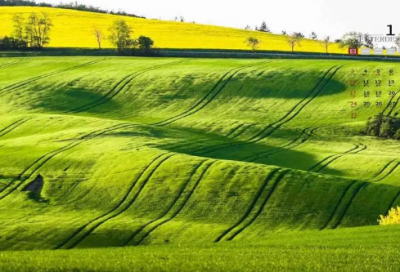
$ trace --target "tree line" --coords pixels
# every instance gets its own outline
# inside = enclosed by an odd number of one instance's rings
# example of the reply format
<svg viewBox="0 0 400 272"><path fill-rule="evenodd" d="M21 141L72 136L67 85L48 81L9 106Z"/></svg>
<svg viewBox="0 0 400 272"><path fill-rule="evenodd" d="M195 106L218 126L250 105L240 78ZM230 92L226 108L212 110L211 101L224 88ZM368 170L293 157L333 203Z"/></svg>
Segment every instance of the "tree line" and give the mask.
<svg viewBox="0 0 400 272"><path fill-rule="evenodd" d="M148 56L154 54L153 49L154 41L150 37L144 36L140 36L137 38L132 38L133 28L124 20L116 20L109 28L109 32L108 39L117 49L118 53L122 55L143 55ZM94 27L93 32L95 36L98 43L99 49L101 49L101 42L104 36L102 31L99 27Z"/></svg>
<svg viewBox="0 0 400 272"><path fill-rule="evenodd" d="M101 9L101 8L90 5L81 4L75 1L75 2L55 4L51 4L42 2L38 3L36 1L22 0L0 0L0 6L26 6L43 7L47 7L65 9L84 11L99 13L128 16L129 17L142 18L146 18L144 17L122 11L117 12Z"/></svg>
<svg viewBox="0 0 400 272"><path fill-rule="evenodd" d="M339 48L353 48L358 49L362 47L366 47L372 49L374 48L373 39L368 33L364 33L352 31L347 33L340 39L332 40L330 36L327 36L322 39L318 39L318 36L316 32L312 32L309 37L309 39L317 41L324 47L326 54L330 53L329 52L329 48L333 43L339 44ZM292 34L288 34L286 31L282 31L282 35L286 37L287 42L290 47L291 52L294 52L296 47L301 47L302 40L305 39L305 35L300 32L293 32ZM253 36L249 36L245 41L248 46L254 51L256 51L261 43L260 39ZM260 27L256 27L254 31L259 31L268 33L272 33L270 29L264 21ZM396 37L394 44L400 49L400 35ZM246 26L245 30L252 30L250 26Z"/></svg>
<svg viewBox="0 0 400 272"><path fill-rule="evenodd" d="M13 18L13 30L10 37L6 37L0 38L0 49L6 50L9 49L33 49L40 50L50 43L50 35L53 25L51 18L45 13L37 13L33 12L26 17L21 14L15 14ZM117 20L108 28L109 34L108 36L100 27L94 26L92 34L94 39L97 43L99 49L102 49L102 44L105 39L108 39L113 46L115 46L119 54L124 55L152 55L154 42L150 37L142 36L136 38L132 38L133 28L124 20Z"/></svg>
<svg viewBox="0 0 400 272"><path fill-rule="evenodd" d="M11 37L5 37L0 39L0 49L26 49L30 48L35 49L41 49L50 42L50 32L53 25L51 19L44 13L41 14L37 13L31 13L28 17L24 17L24 16L20 14L16 14L13 18L13 32Z"/></svg>

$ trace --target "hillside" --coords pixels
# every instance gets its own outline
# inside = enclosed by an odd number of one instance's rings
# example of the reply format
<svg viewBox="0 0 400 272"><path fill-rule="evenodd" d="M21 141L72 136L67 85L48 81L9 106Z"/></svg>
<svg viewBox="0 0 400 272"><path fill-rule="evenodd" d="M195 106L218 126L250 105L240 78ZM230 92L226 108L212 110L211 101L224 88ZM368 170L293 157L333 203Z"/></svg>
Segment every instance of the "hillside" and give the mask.
<svg viewBox="0 0 400 272"><path fill-rule="evenodd" d="M115 19L124 19L134 28L134 36L138 36L142 35L149 36L155 41L155 46L159 48L206 49L249 49L244 41L250 36L257 37L261 42L259 49L264 50L290 51L291 49L284 36L244 30L229 28L196 24L144 19L79 11L50 8L34 7L0 7L0 19L2 27L0 29L0 36L9 35L12 33L12 16L17 13L28 14L31 12L45 12L50 16L54 23L54 27L52 31L50 47L76 47L97 48L97 43L92 32L94 25L106 31ZM321 52L325 53L325 47L318 42L310 40L304 40L301 47L297 47L296 51L305 52ZM330 48L330 53L348 53L345 49L339 48L337 44L333 44ZM104 47L112 47L109 43L105 41Z"/></svg>
<svg viewBox="0 0 400 272"><path fill-rule="evenodd" d="M376 69L381 69L381 82L388 82L390 69L398 70L398 64L373 62L296 60L232 60L78 57L60 58L0 58L0 250L60 249L158 244L200 244L230 241L246 242L259 241L279 231L330 230L359 226L376 225L378 216L400 203L399 164L399 142L360 135L360 131L369 117L381 112L388 115L398 115L397 103L390 111L387 107L364 107L361 98L356 109L350 107L350 91L356 91L362 97L363 87L352 87L350 80L374 79ZM391 87L382 85L382 98L369 97L371 103L381 100L386 104L399 98L388 96ZM358 119L351 119L351 112L358 112Z"/></svg>

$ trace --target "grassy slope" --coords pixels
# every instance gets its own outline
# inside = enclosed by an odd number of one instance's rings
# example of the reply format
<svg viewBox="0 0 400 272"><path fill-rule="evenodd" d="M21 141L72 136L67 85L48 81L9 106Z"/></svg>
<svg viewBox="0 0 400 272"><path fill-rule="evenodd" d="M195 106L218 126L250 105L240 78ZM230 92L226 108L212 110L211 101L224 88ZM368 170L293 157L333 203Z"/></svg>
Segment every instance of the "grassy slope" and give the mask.
<svg viewBox="0 0 400 272"><path fill-rule="evenodd" d="M374 69L382 69L382 80L387 81L390 68L397 70L398 64L336 61L272 60L145 59L141 58L75 58L0 59L0 203L0 249L40 249L124 246L151 244L198 244L236 240L245 243L261 239L279 231L336 229L376 224L377 216L400 202L397 164L398 142L359 136L359 131L368 117L385 109L373 106L368 109L358 106L358 119L350 119L350 79L373 78ZM44 188L40 199L31 199L23 189L40 176L44 178ZM389 101L389 87L382 87L384 103ZM360 97L362 88L354 87ZM353 68L358 73L353 77L350 73ZM362 75L363 69L368 69L369 75Z"/></svg>
<svg viewBox="0 0 400 272"><path fill-rule="evenodd" d="M153 246L118 249L93 249L62 251L9 252L0 252L0 269L5 272L12 271L50 271L54 272L63 271L132 271L133 267L138 271L397 271L400 264L397 255L399 248L399 227L368 227L342 230L319 232L312 231L308 232L271 235L268 239L262 242L254 243L230 243L196 246Z"/></svg>
<svg viewBox="0 0 400 272"><path fill-rule="evenodd" d="M50 16L53 21L54 25L51 36L50 47L80 47L97 48L97 43L92 32L94 26L100 27L105 33L114 20L119 19L124 19L134 28L134 36L146 35L151 37L155 42L155 46L159 48L181 48L188 49L192 48L205 49L249 49L246 45L245 40L250 36L257 37L261 42L259 49L268 50L290 51L291 49L287 42L285 37L281 35L269 34L222 27L195 24L191 23L184 23L156 20L151 20L77 11L49 8L27 7L0 7L0 20L2 23L0 30L0 36L12 34L12 18L14 14L19 13L27 15L31 12L45 12ZM297 51L306 52L321 52L325 53L325 47L316 41L304 40L301 47L297 48ZM330 49L330 53L346 53L346 49L340 49L337 44L333 44ZM111 45L105 40L103 47L111 47Z"/></svg>

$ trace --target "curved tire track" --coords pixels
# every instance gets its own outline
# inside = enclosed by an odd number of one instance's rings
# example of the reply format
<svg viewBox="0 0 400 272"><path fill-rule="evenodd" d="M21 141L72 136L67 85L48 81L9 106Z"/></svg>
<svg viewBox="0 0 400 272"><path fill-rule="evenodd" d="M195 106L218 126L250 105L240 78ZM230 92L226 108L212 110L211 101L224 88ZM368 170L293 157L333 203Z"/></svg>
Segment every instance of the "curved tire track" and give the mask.
<svg viewBox="0 0 400 272"><path fill-rule="evenodd" d="M251 162L255 162L261 159L280 153L296 148L305 143L313 136L313 132L318 128L310 129L312 128L305 128L298 137L294 139L289 143L283 146L275 148L266 152L254 154L242 160L247 160Z"/></svg>
<svg viewBox="0 0 400 272"><path fill-rule="evenodd" d="M384 166L373 178L369 179L369 181L375 182L379 182L385 179L393 173L400 165L400 161L396 159L394 159ZM387 172L385 171L388 170Z"/></svg>
<svg viewBox="0 0 400 272"><path fill-rule="evenodd" d="M332 225L331 229L336 229L342 222L350 207L354 201L354 200L360 192L360 191L368 186L368 183L361 183L355 190L352 196L347 204L345 205L344 210L336 223Z"/></svg>
<svg viewBox="0 0 400 272"><path fill-rule="evenodd" d="M23 61L18 61L16 62L12 62L4 64L0 66L0 69L3 69L20 63Z"/></svg>
<svg viewBox="0 0 400 272"><path fill-rule="evenodd" d="M253 66L255 65L248 65L246 66L239 67L230 70L224 74L207 94L199 101L189 109L175 116L160 122L154 123L151 125L165 126L195 114L203 109L215 99L230 82L236 74L238 74L242 70Z"/></svg>
<svg viewBox="0 0 400 272"><path fill-rule="evenodd" d="M308 171L316 172L320 172L327 167L332 163L337 160L343 157L344 156L352 154L357 154L367 149L367 146L363 145L355 145L355 147L341 154L331 155L325 158L310 168Z"/></svg>
<svg viewBox="0 0 400 272"><path fill-rule="evenodd" d="M33 118L23 118L14 122L1 130L0 131L0 138L5 136L13 131L25 123L32 119Z"/></svg>
<svg viewBox="0 0 400 272"><path fill-rule="evenodd" d="M48 77L66 72L72 70L81 68L99 63L99 62L103 60L96 60L98 61L93 61L74 66L56 71L51 72L28 79L21 82L15 83L7 86L0 90L0 96L4 95L4 94L25 86L38 80L43 79Z"/></svg>
<svg viewBox="0 0 400 272"><path fill-rule="evenodd" d="M310 103L320 94L331 81L334 76L343 66L337 67L338 66L333 66L326 71L321 78L310 92L298 103L287 113L280 119L270 124L255 135L251 138L243 142L236 142L223 144L212 147L205 148L202 150L196 150L196 152L205 151L200 153L202 155L215 152L227 148L239 147L259 142L265 138L269 136L283 125L286 124L292 120ZM335 71L329 75L329 74L333 70ZM246 131L242 131L243 134Z"/></svg>
<svg viewBox="0 0 400 272"><path fill-rule="evenodd" d="M125 77L115 85L114 86L111 90L102 97L96 101L92 102L88 104L77 108L66 112L67 113L80 113L102 105L108 102L118 95L120 92L124 90L126 86L132 82L135 78L148 72L157 69L161 67L167 66L173 64L180 63L183 61L180 61L176 62L172 62L160 65L155 66L145 69L141 71L138 71Z"/></svg>
<svg viewBox="0 0 400 272"><path fill-rule="evenodd" d="M231 227L224 231L214 242L219 242L223 240L231 241L238 235L253 223L258 217L264 209L268 201L280 182L289 170L280 171L282 170L278 168L271 171L266 178L249 207L243 216L238 222ZM276 175L275 181L271 188L267 191L266 189L271 180L273 180Z"/></svg>
<svg viewBox="0 0 400 272"><path fill-rule="evenodd" d="M151 221L141 227L130 236L124 246L131 244L132 242L136 245L140 245L150 234L158 228L172 220L181 212L197 188L203 178L208 171L215 162L206 163L208 161L203 161L197 166L190 176L188 180L175 199L168 209L158 218ZM197 178L195 175L200 171Z"/></svg>
<svg viewBox="0 0 400 272"><path fill-rule="evenodd" d="M175 155L171 154L165 153L158 156L154 159L151 162L139 175L135 180L130 187L127 192L121 200L116 206L106 213L90 221L78 229L73 235L68 238L62 243L55 248L57 249L72 249L80 243L87 237L103 224L114 218L118 216L130 208L140 194L147 183L152 176L161 165L171 157ZM140 187L136 190L135 189L136 187Z"/></svg>
<svg viewBox="0 0 400 272"><path fill-rule="evenodd" d="M282 126L286 124L292 120L301 113L303 109L315 99L326 87L330 83L332 79L336 74L343 66L340 66L336 68L334 67L330 68L321 79L310 93L293 108L283 117L279 120L269 125L260 132L248 140L249 142L257 143L269 136ZM335 71L328 76L328 74L333 70Z"/></svg>
<svg viewBox="0 0 400 272"><path fill-rule="evenodd" d="M325 229L329 227L331 229L336 229L342 222L342 221L347 213L354 200L362 189L368 186L368 183L362 182L358 182L357 180L353 180L347 187L340 198L335 207L326 223L319 229L321 230ZM351 194L346 204L344 201L349 194ZM350 192L353 187L355 187L352 193L350 193ZM337 220L335 217L338 216Z"/></svg>
<svg viewBox="0 0 400 272"><path fill-rule="evenodd" d="M53 158L59 154L66 151L71 149L92 139L105 134L105 133L133 126L132 124L118 124L105 129L100 130L92 132L81 137L78 141L70 143L65 146L52 151L45 154L38 158L21 172L18 177L14 182L10 182L8 186L0 191L0 201L21 187L25 182L21 179L23 179L25 174L30 170L31 170L27 177L25 181L29 180L40 168ZM4 194L3 192L7 190Z"/></svg>

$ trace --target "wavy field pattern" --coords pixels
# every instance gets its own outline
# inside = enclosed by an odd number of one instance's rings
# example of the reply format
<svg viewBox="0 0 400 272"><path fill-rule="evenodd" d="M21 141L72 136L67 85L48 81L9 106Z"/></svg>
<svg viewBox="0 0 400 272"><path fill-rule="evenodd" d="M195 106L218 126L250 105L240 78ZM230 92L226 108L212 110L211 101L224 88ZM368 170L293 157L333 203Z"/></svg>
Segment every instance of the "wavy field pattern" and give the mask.
<svg viewBox="0 0 400 272"><path fill-rule="evenodd" d="M397 70L400 66L394 63L303 60L233 60L102 57L38 58L0 60L0 250L97 248L163 244L199 244L247 243L287 231L341 232L350 227L376 225L376 218L400 202L399 144L395 141L383 141L360 133L369 117L381 113L393 116L397 111L398 96L382 95L382 103L394 102L391 107L357 107L358 119L351 119L350 90L363 94L362 87L350 87L350 79L373 78L373 70L378 68L382 71ZM352 70L360 71L372 71L368 75L349 76ZM381 90L385 94L393 89L385 85ZM389 76L382 72L382 82ZM371 98L372 104L379 98Z"/></svg>

